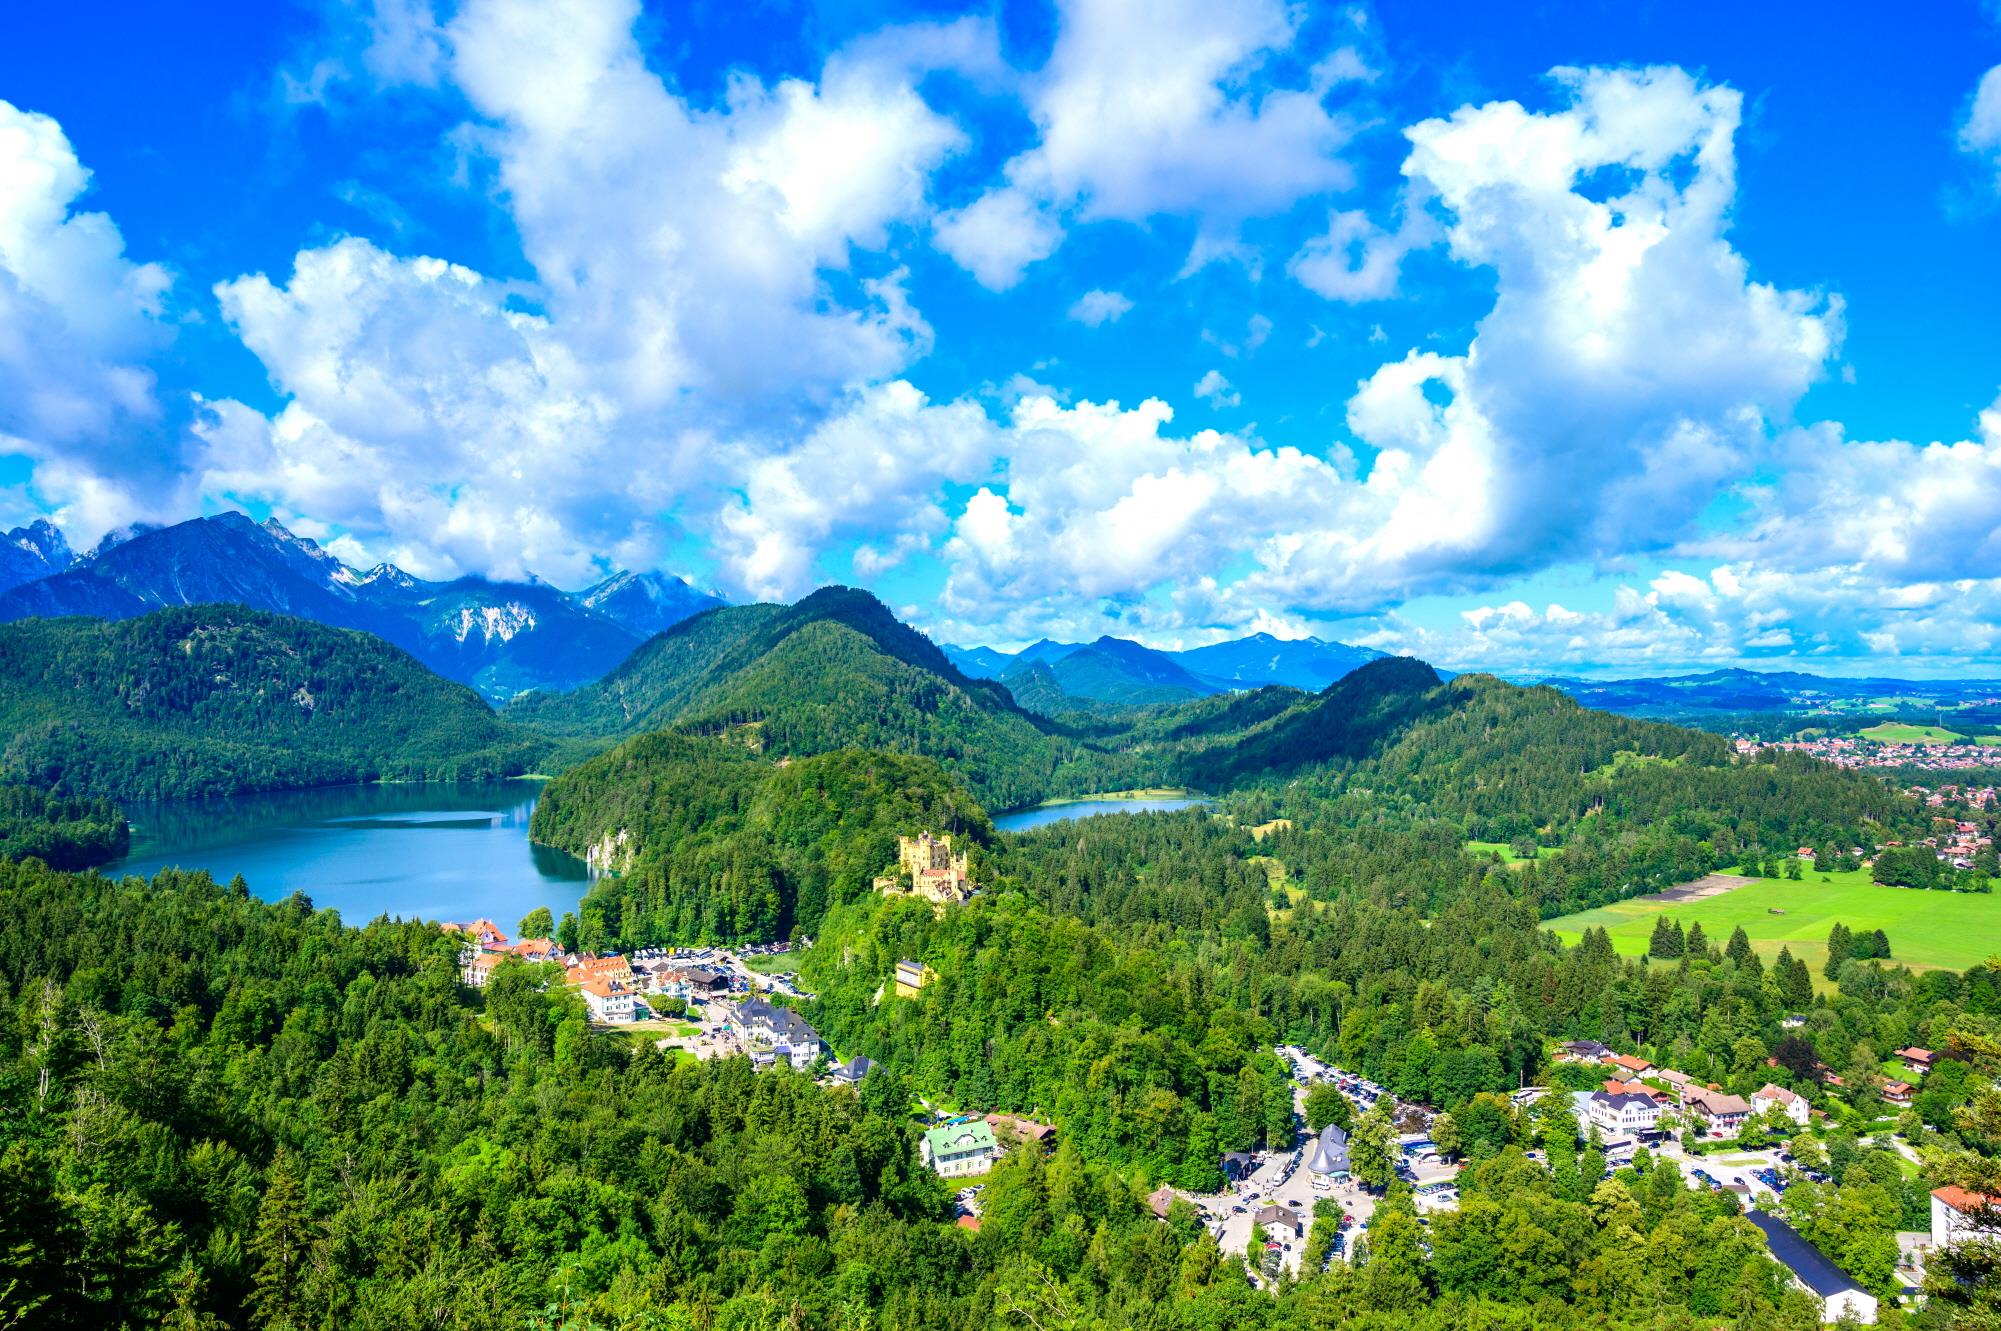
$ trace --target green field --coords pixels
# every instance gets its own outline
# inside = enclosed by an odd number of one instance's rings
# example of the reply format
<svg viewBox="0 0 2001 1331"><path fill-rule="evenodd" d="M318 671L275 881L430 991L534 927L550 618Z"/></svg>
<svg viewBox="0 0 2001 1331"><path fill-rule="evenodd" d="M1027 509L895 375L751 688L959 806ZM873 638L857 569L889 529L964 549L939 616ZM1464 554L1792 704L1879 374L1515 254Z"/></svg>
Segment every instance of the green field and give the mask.
<svg viewBox="0 0 2001 1331"><path fill-rule="evenodd" d="M1860 737L1883 743L1899 743L1948 744L1960 741L1962 737L1957 732L1934 725L1918 725L1895 722L1886 722L1858 731Z"/></svg>
<svg viewBox="0 0 2001 1331"><path fill-rule="evenodd" d="M1699 920L1706 934L1720 947L1741 924L1758 955L1770 961L1786 946L1818 976L1826 959L1826 937L1836 921L1857 930L1882 928L1890 939L1894 962L1920 968L1967 969L2001 952L2001 895L1922 891L1887 887L1873 883L1865 870L1831 875L1809 874L1805 882L1765 879L1715 896L1675 904L1639 898L1549 921L1546 926L1573 943L1587 927L1605 926L1619 953L1636 956L1645 953L1656 916L1666 912L1685 927Z"/></svg>

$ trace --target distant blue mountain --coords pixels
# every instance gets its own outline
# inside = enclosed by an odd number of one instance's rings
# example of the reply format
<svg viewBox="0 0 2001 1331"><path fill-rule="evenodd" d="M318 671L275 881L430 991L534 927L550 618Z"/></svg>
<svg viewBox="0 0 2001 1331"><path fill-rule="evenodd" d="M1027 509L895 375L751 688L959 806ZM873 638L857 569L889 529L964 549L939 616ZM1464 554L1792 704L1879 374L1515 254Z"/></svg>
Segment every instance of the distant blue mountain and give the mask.
<svg viewBox="0 0 2001 1331"><path fill-rule="evenodd" d="M75 563L75 557L61 531L44 519L39 519L25 527L13 529L0 538L0 592L65 571Z"/></svg>
<svg viewBox="0 0 2001 1331"><path fill-rule="evenodd" d="M1024 662L1042 662L1052 664L1083 648L1084 644L1063 643L1043 638L1016 653L1013 659Z"/></svg>
<svg viewBox="0 0 2001 1331"><path fill-rule="evenodd" d="M1903 699L1929 706L1955 707L1985 702L2001 695L2001 681L1987 679L1918 681L1876 677L1830 677L1795 671L1761 672L1737 667L1683 675L1610 679L1545 676L1522 681L1544 684L1558 689L1590 707L1632 715L1675 716L1703 712L1735 713L1809 710L1836 701Z"/></svg>
<svg viewBox="0 0 2001 1331"><path fill-rule="evenodd" d="M1172 654L1175 660L1197 674L1227 682L1231 687L1252 688L1270 684L1282 684L1317 693L1362 665L1386 655L1375 650L1310 637L1288 641L1263 633Z"/></svg>
<svg viewBox="0 0 2001 1331"><path fill-rule="evenodd" d="M1107 702L1162 702L1281 684L1316 693L1384 653L1315 638L1284 640L1263 633L1178 653L1153 649L1127 639L1106 636L1091 644L1060 643L1046 638L1012 655L987 646L943 648L949 657L968 675L1014 681L1010 687L1033 688L1045 706L1052 684L1069 697ZM1047 666L1049 675L1029 678L1028 666Z"/></svg>
<svg viewBox="0 0 2001 1331"><path fill-rule="evenodd" d="M582 606L648 638L698 614L727 604L720 596L696 588L683 579L659 572L637 573L622 571L576 594L573 599Z"/></svg>
<svg viewBox="0 0 2001 1331"><path fill-rule="evenodd" d="M962 648L950 646L940 646L949 660L970 678L990 679L997 677L1015 658L1007 654L985 646Z"/></svg>
<svg viewBox="0 0 2001 1331"><path fill-rule="evenodd" d="M273 520L260 524L234 511L165 527L121 532L78 560L64 543L32 529L7 535L0 570L42 562L54 570L11 586L0 577L0 621L67 615L123 620L166 606L230 603L372 633L402 648L439 674L472 685L497 702L526 691L572 689L608 673L651 635L721 601L666 575L621 573L575 596L541 582L509 583L474 577L447 582L426 582L388 564L360 572Z"/></svg>
<svg viewBox="0 0 2001 1331"><path fill-rule="evenodd" d="M1018 655L999 676L1004 684L1038 668L1047 669L1064 696L1135 705L1181 701L1225 691L1229 686L1204 680L1176 662L1172 656L1132 641L1106 636L1089 645L1036 644L1037 648L1064 648L1031 656L1033 648Z"/></svg>

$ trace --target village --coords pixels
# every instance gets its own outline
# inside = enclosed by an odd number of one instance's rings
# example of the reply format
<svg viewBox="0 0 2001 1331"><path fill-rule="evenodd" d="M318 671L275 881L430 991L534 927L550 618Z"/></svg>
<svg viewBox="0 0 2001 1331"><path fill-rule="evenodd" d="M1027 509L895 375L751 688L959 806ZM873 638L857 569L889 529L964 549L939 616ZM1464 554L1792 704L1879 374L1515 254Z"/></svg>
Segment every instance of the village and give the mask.
<svg viewBox="0 0 2001 1331"><path fill-rule="evenodd" d="M1750 754L1767 747L1803 753L1843 767L1947 772L2001 768L2001 745L1975 742L1931 742L1879 740L1862 735L1822 735L1801 739L1773 741L1738 739L1734 746L1739 754Z"/></svg>
<svg viewBox="0 0 2001 1331"><path fill-rule="evenodd" d="M1801 1095L1770 1080L1746 1097L1597 1041L1573 1039L1549 1050L1550 1065L1588 1071L1598 1084L1584 1090L1525 1085L1507 1098L1520 1111L1553 1096L1567 1096L1580 1135L1603 1154L1607 1178L1644 1151L1675 1164L1689 1185L1733 1194L1798 1286L1819 1300L1826 1320L1876 1321L1879 1301L1773 1211L1786 1189L1801 1178L1824 1182L1827 1176L1790 1148L1795 1136L1821 1126L1828 1115ZM1242 1259L1254 1286L1302 1275L1316 1221L1330 1224L1316 1261L1350 1261L1381 1198L1352 1169L1350 1131L1331 1123L1309 1132L1307 1104L1316 1087L1331 1087L1360 1115L1379 1108L1396 1128L1390 1147L1395 1177L1410 1188L1421 1224L1458 1206L1457 1174L1467 1166L1431 1139L1439 1111L1316 1058L1304 1047L1279 1045L1273 1051L1292 1072L1293 1139L1284 1149L1223 1154L1224 1189L1206 1195L1162 1185L1143 1200L1164 1223L1186 1203L1225 1254ZM744 1056L759 1071L783 1066L834 1086L858 1086L878 1068L858 1051L844 1060L794 1005L812 1001L784 960L795 944L638 950L626 956L567 953L547 937L511 941L492 921L442 926L462 938L460 979L482 989L509 960L561 966L561 983L578 992L593 1025L632 1034L699 1060ZM980 1228L982 1178L1013 1150L1054 1151L1059 1128L1032 1116L1003 1112L955 1112L920 1099L914 1106L928 1123L916 1142L920 1163L943 1179L965 1182L954 1198L962 1227ZM936 912L967 902L977 893L965 851L954 852L950 835L900 836L897 868L872 880L876 893L928 900ZM1916 1299L1929 1253L1992 1234L1988 1199L1947 1186L1933 1191L1929 1232L1899 1233L1898 1282L1907 1301ZM1894 1054L1903 1075L1877 1078L1873 1091L1892 1110L1908 1107L1939 1055L1910 1046ZM875 1001L917 999L939 976L920 959L898 959ZM1901 1136L1889 1131L1878 1138L1915 1164L1916 1152ZM1846 1090L1842 1077L1816 1063L1813 1076L1833 1091ZM1797 1030L1807 1017L1789 1016L1782 1025Z"/></svg>

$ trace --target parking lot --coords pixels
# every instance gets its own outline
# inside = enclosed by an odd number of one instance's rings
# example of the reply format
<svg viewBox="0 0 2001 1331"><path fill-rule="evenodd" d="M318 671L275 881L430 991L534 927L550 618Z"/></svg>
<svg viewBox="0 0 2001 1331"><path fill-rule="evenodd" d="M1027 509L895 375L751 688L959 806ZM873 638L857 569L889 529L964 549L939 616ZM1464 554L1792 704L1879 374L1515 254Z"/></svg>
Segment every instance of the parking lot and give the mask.
<svg viewBox="0 0 2001 1331"><path fill-rule="evenodd" d="M1736 1151L1696 1157L1684 1155L1676 1146L1665 1146L1660 1154L1676 1163L1690 1183L1704 1187L1743 1188L1749 1203L1762 1209L1769 1206L1786 1184L1788 1174L1796 1169L1779 1149Z"/></svg>

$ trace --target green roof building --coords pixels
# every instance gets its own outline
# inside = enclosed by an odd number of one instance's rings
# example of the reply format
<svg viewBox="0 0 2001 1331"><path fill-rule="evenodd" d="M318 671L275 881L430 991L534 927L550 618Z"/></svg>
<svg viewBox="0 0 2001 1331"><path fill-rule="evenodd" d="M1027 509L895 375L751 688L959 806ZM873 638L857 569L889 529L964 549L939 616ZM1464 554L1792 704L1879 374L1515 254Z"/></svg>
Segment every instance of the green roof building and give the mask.
<svg viewBox="0 0 2001 1331"><path fill-rule="evenodd" d="M986 1172L1001 1152L991 1129L986 1123L976 1120L967 1123L942 1126L925 1131L920 1146L920 1155L923 1162L941 1177L950 1178Z"/></svg>

